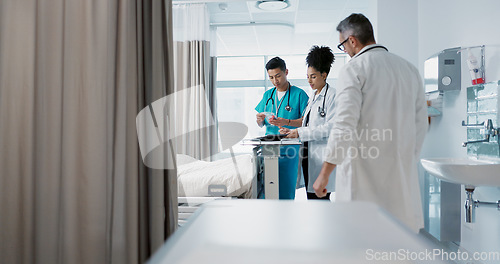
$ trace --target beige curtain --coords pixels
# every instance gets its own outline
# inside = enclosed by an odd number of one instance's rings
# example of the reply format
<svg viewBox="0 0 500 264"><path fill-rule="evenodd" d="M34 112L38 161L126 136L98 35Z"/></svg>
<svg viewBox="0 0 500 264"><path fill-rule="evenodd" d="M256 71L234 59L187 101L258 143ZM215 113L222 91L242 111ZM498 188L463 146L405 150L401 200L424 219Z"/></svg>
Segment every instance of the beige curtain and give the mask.
<svg viewBox="0 0 500 264"><path fill-rule="evenodd" d="M189 155L195 158L209 160L212 155L217 152L217 129L215 120L214 93L212 74L212 64L210 54L210 42L209 13L205 4L181 4L173 6L174 48L174 60L175 86L178 91L182 91L177 98L176 126L177 134L184 134L176 140L178 153Z"/></svg>
<svg viewBox="0 0 500 264"><path fill-rule="evenodd" d="M187 41L185 42L175 42L175 87L185 89L185 93L176 100L177 104L178 114L182 113L183 117L176 120L176 127L178 130L189 131L177 140L178 153L189 155L198 159L203 159L211 157L211 128L214 128L215 122L211 111L207 93L212 89L209 72L211 67L209 52L209 41Z"/></svg>
<svg viewBox="0 0 500 264"><path fill-rule="evenodd" d="M143 263L176 228L177 192L175 170L154 170L145 168L139 154L135 120L137 113L153 101L173 92L171 20L171 1L96 0L76 1L52 0L5 0L0 3L0 163L0 263Z"/></svg>

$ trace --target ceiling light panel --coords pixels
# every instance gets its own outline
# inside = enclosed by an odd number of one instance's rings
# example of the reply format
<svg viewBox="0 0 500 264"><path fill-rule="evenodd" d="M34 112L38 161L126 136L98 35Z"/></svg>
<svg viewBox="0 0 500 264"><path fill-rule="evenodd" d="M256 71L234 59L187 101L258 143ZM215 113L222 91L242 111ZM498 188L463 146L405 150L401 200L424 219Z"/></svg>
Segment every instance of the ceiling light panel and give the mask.
<svg viewBox="0 0 500 264"><path fill-rule="evenodd" d="M298 1L299 0L288 0L289 7L285 8L286 9L271 11L273 10L263 10L258 8L257 5L259 1L248 1L247 4L248 8L251 13L264 13L262 12L268 13L272 13L289 12L293 12L297 11Z"/></svg>
<svg viewBox="0 0 500 264"><path fill-rule="evenodd" d="M290 6L289 5L288 1L284 0L266 0L262 1L258 1L256 5L258 9L260 9L266 11L276 11L285 9Z"/></svg>

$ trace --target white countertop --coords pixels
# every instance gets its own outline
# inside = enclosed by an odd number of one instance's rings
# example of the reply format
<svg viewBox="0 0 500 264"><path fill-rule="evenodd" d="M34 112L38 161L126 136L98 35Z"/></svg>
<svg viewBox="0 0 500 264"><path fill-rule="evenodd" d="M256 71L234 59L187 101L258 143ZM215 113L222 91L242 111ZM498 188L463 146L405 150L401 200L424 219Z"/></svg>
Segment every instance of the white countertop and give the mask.
<svg viewBox="0 0 500 264"><path fill-rule="evenodd" d="M260 263L375 263L386 263L386 261L372 261L368 259L379 259L390 254L398 257L395 263L430 263L428 259L424 261L414 261L416 254L422 254L432 250L430 243L397 222L383 210L374 204L365 202L333 203L321 201L300 202L273 200L225 200L207 203L155 253L149 263Z"/></svg>

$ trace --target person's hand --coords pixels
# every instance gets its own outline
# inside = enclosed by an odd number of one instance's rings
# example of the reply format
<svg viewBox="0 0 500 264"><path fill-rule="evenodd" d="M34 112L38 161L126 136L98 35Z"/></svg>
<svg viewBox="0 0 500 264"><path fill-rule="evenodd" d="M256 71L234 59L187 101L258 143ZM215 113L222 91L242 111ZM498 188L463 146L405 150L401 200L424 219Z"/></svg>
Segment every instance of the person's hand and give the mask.
<svg viewBox="0 0 500 264"><path fill-rule="evenodd" d="M287 129L289 130L288 136L287 134L286 138L298 138L299 134L298 135L298 130L296 129L291 130Z"/></svg>
<svg viewBox="0 0 500 264"><path fill-rule="evenodd" d="M279 117L275 118L269 118L269 123L276 126L281 127L289 124L289 119L286 119Z"/></svg>
<svg viewBox="0 0 500 264"><path fill-rule="evenodd" d="M279 132L281 134L286 134L290 133L291 130L287 128L283 127L280 127Z"/></svg>
<svg viewBox="0 0 500 264"><path fill-rule="evenodd" d="M321 198L326 196L327 192L326 186L327 186L329 180L328 175L325 176L321 171L320 173L313 185L313 189L315 190L315 195L316 193L317 197Z"/></svg>
<svg viewBox="0 0 500 264"><path fill-rule="evenodd" d="M316 195L320 198L326 196L327 192L328 192L326 188L327 185L329 180L329 176L335 168L336 166L335 164L327 163L329 162L324 162L319 175L313 185L313 189L315 190Z"/></svg>
<svg viewBox="0 0 500 264"><path fill-rule="evenodd" d="M256 116L256 120L258 125L261 126L264 124L265 116L265 114L263 113L257 113Z"/></svg>

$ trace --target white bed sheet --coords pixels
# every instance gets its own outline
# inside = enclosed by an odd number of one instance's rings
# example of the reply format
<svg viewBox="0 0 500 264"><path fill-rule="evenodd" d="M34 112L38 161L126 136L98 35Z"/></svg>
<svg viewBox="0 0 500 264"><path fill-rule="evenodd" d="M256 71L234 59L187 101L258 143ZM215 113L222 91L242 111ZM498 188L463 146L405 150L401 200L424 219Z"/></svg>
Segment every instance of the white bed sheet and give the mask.
<svg viewBox="0 0 500 264"><path fill-rule="evenodd" d="M197 160L187 155L177 154L178 196L183 197L202 197L209 196L208 190L208 186L213 185L223 185L227 187L227 196L231 196L236 197L240 196L249 197L251 192L252 180L254 176L254 167L252 155L248 154L235 156L235 162L230 158L209 162Z"/></svg>

